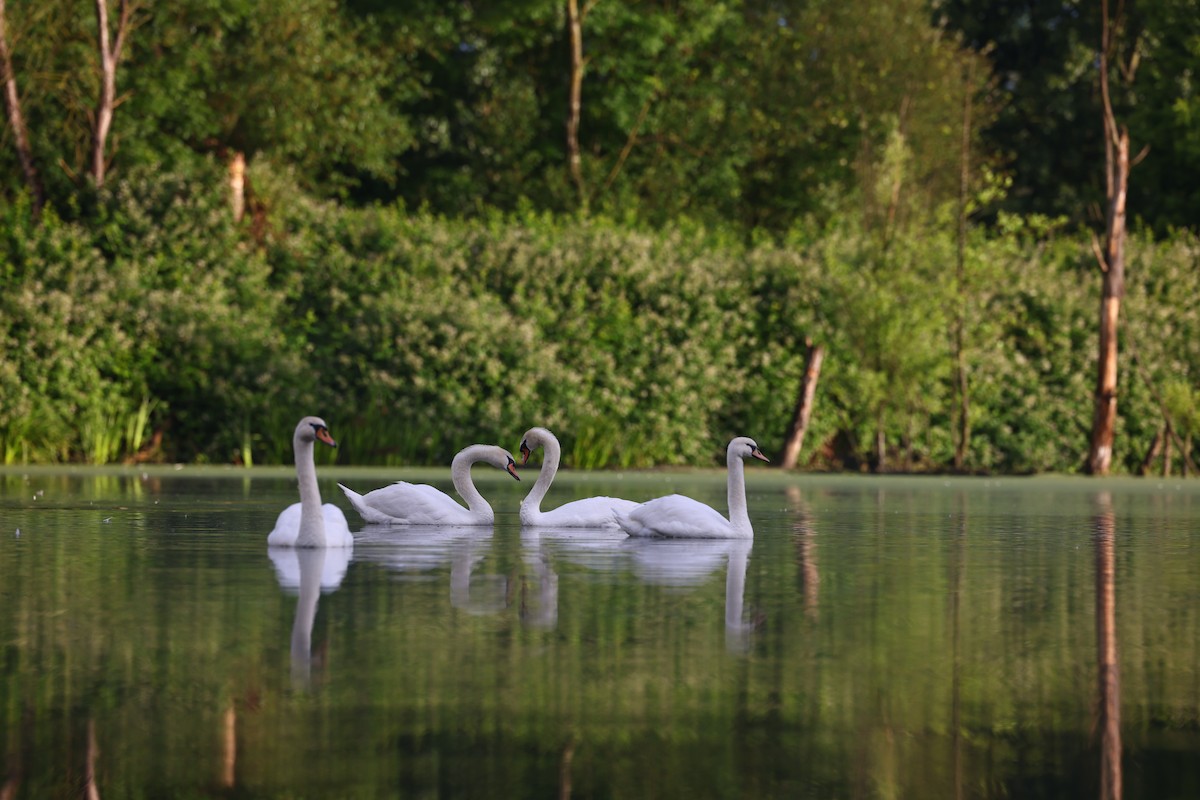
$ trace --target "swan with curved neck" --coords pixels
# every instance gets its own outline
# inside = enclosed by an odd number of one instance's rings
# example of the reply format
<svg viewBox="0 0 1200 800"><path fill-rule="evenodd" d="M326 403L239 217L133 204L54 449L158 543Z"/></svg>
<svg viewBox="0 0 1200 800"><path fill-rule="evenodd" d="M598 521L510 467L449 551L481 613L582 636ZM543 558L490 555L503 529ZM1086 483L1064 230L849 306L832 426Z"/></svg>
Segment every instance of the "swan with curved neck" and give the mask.
<svg viewBox="0 0 1200 800"><path fill-rule="evenodd" d="M323 420L313 416L306 416L298 423L293 436L294 457L300 497L300 501L283 510L278 517L274 528L268 536L268 546L299 547L353 547L353 539L341 508L329 503L322 505L314 464L314 444L317 440L336 449L336 443Z"/></svg>
<svg viewBox="0 0 1200 800"><path fill-rule="evenodd" d="M402 481L361 495L342 485L338 485L364 520L369 523L423 525L491 525L494 521L494 510L473 484L470 470L474 463L483 462L506 471L519 482L514 459L509 452L497 446L477 444L466 447L454 457L451 467L452 482L457 492L467 503L467 509L445 493L428 484L414 484Z"/></svg>
<svg viewBox="0 0 1200 800"><path fill-rule="evenodd" d="M747 437L737 437L730 442L727 449L727 489L729 517L725 517L709 506L691 498L675 494L651 500L628 512L614 511L613 516L618 526L632 537L704 538L749 539L753 537L753 531L747 510L743 459L752 457L766 462L770 462L753 440Z"/></svg>
<svg viewBox="0 0 1200 800"><path fill-rule="evenodd" d="M611 528L617 526L612 515L614 509L626 512L631 511L638 505L632 501L604 496L587 498L570 502L549 511L541 512L540 505L556 475L561 457L561 448L556 436L545 428L535 426L525 433L520 447L523 463L527 463L532 452L540 446L543 450L543 461L536 481L520 507L520 517L522 525L560 528L601 527Z"/></svg>

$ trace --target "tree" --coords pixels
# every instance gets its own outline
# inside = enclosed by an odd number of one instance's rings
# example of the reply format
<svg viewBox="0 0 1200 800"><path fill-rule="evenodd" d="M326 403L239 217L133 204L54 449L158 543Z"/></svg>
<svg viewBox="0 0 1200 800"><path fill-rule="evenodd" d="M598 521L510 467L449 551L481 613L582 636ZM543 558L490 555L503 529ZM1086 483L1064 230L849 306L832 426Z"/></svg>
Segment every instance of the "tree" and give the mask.
<svg viewBox="0 0 1200 800"><path fill-rule="evenodd" d="M2 76L5 107L14 139L14 145L21 167L23 176L30 194L34 219L38 219L45 201L45 191L36 169L27 131L21 108L8 40L5 0L0 0L0 76Z"/></svg>
<svg viewBox="0 0 1200 800"><path fill-rule="evenodd" d="M582 100L582 86L585 64L583 53L582 28L584 20L594 1L585 3L581 10L578 0L567 0L566 6L570 39L570 82L566 137L569 173L578 193L579 211L586 216L588 210L588 191L582 174L579 144L579 125Z"/></svg>
<svg viewBox="0 0 1200 800"><path fill-rule="evenodd" d="M1114 50L1114 23L1110 20L1107 0L1102 0L1101 46L1099 52L1099 78L1104 128L1107 208L1104 251L1097 250L1103 275L1094 412L1086 470L1095 475L1106 475L1110 470L1117 412L1118 344L1117 338L1120 307L1125 290L1124 261L1127 191L1130 162L1128 129L1117 122L1113 107L1109 82L1109 66Z"/></svg>
<svg viewBox="0 0 1200 800"><path fill-rule="evenodd" d="M106 174L106 144L111 127L116 100L116 68L120 58L130 23L132 8L128 0L119 0L119 13L115 37L110 37L107 0L95 0L98 42L101 73L101 87L96 109L93 133L91 165L91 174L96 185L103 185Z"/></svg>

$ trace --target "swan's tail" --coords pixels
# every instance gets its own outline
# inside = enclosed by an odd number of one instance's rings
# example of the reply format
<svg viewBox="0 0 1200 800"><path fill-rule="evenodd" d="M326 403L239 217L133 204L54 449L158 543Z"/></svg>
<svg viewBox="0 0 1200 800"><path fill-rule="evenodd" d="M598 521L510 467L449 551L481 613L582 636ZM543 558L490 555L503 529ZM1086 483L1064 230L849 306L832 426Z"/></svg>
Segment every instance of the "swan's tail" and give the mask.
<svg viewBox="0 0 1200 800"><path fill-rule="evenodd" d="M371 524L392 524L395 520L387 514L371 506L365 497L339 483L338 486L343 492L353 507L365 522Z"/></svg>
<svg viewBox="0 0 1200 800"><path fill-rule="evenodd" d="M362 495L339 483L338 486L343 492L353 507L366 522L375 522L379 515L365 503Z"/></svg>

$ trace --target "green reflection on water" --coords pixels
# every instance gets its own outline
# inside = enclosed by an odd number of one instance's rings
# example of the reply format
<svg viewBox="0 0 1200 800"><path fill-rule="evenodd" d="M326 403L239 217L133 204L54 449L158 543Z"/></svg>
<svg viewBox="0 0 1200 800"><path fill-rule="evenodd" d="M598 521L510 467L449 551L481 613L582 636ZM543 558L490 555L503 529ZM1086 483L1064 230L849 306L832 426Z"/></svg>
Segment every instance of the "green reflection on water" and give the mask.
<svg viewBox="0 0 1200 800"><path fill-rule="evenodd" d="M521 531L514 512L526 485L476 471L476 480L499 512L495 530L396 532L351 525L360 538L352 554L267 553L265 535L296 490L286 471L159 470L0 471L0 607L3 790L13 797L78 797L90 779L101 797L1097 797L1117 779L1127 797L1200 797L1200 489L1183 483L831 478L753 471L747 475L756 534L752 547L728 542L629 542L611 534ZM545 506L596 493L642 499L678 489L723 508L723 477L715 473L560 475ZM369 489L400 476L450 486L447 472L322 470L324 497L338 503L336 480ZM1102 668L1109 651L1118 669Z"/></svg>

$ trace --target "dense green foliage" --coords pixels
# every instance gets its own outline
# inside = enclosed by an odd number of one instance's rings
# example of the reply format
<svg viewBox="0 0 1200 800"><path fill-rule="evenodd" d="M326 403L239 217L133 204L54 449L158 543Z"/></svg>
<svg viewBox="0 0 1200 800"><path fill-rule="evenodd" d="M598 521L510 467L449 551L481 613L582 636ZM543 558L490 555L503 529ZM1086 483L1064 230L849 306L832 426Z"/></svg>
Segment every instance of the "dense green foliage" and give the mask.
<svg viewBox="0 0 1200 800"><path fill-rule="evenodd" d="M953 462L955 420L954 329L963 320L972 431L968 467L988 471L1076 470L1089 422L1098 277L1083 221L1095 221L1101 172L1092 58L1099 31L1094 9L1041 3L1018 15L969 2L585 3L579 184L567 173L568 37L565 3L534 0L492 8L434 2L193 0L137 7L121 61L107 184L88 179L90 128L98 87L92 7L67 0L7 8L15 79L49 205L35 222L8 126L3 126L0 270L0 452L6 462L141 458L255 462L288 460L286 433L299 415L318 411L343 429L344 459L365 463L441 463L470 440L506 441L532 423L556 429L574 466L707 463L732 433L752 433L774 450L787 426L810 340L829 350L804 461L833 468L940 469ZM1195 51L1193 1L1174 0L1122 16L1118 57L1139 53L1140 73L1116 82L1118 113L1147 152L1131 178L1131 215L1147 223L1130 244L1126 339L1142 356L1137 375L1124 349L1118 463L1133 470L1168 409L1185 437L1195 432L1197 242L1186 226L1200 209L1188 169L1199 152L1191 89L1178 75ZM230 219L224 169L235 151L249 159L250 213L243 225ZM956 235L959 200L970 219L960 282ZM965 109L971 155L964 195L959 195Z"/></svg>
<svg viewBox="0 0 1200 800"><path fill-rule="evenodd" d="M962 303L971 383L973 470L1072 471L1078 467L1089 407L1096 272L1082 240L1012 218L992 237L977 231L969 243L962 296L954 282L954 242L935 225L909 227L883 245L865 222L795 230L785 243L747 243L694 226L639 231L597 219L583 223L535 215L462 222L385 207L356 210L306 198L282 175L258 175L267 215L257 244L232 223L214 186L167 173L139 177L96 194L88 226L50 217L34 228L19 208L8 219L0 329L5 354L0 435L7 461L130 457L156 429L162 432L160 459L278 462L290 459L287 433L297 417L316 410L336 428L347 463L444 463L465 442L512 442L528 426L542 423L561 433L570 465L586 466L708 463L733 433L749 433L775 451L787 426L804 365L806 340L823 342L828 350L805 460L817 466L938 469L952 460L952 318ZM1142 376L1160 385L1200 371L1200 312L1190 300L1200 292L1199 242L1183 234L1163 243L1140 237L1131 242L1126 336L1138 346L1142 372L1126 368L1117 462L1132 470L1161 422ZM875 460L874 437L882 430L887 452L882 465Z"/></svg>
<svg viewBox="0 0 1200 800"><path fill-rule="evenodd" d="M994 80L996 117L983 133L984 145L1012 176L1014 189L1004 203L1009 210L1064 215L1076 221L1101 222L1104 214L1104 142L1096 74L1096 53L1100 40L1101 3L1034 0L1017 5L970 0L934 0L935 13L951 28L961 32L970 48L986 52ZM1200 192L1194 179L1200 164L1200 97L1193 77L1200 51L1200 6L1193 0L1139 0L1108 4L1114 17L1112 97L1119 123L1129 126L1133 154L1141 156L1132 172L1129 188L1129 214L1161 232L1180 226L1193 227L1200 213Z"/></svg>
<svg viewBox="0 0 1200 800"><path fill-rule="evenodd" d="M186 0L169 4L138 4L117 75L120 97L109 150L113 180L149 163L190 170L207 155L244 151L249 159L297 169L306 189L359 204L396 201L454 216L529 206L554 213L590 209L660 224L679 217L784 231L803 213L830 214L898 119L914 150L914 187L935 200L955 194L963 95L971 97L975 163L1001 167L1015 182L1004 209L1095 222L1103 195L1103 153L1094 61L1100 39L1099 4L1039 0L1017 7L974 0L832 0L773 2L586 3L579 138L584 197L568 176L566 135L570 62L566 4L558 0L495 4L304 0ZM1120 3L1114 63L1136 65L1114 74L1114 101L1137 151L1148 148L1131 181L1131 213L1158 231L1192 225L1200 213L1194 175L1200 155L1200 118L1192 79L1200 14L1196 0ZM63 206L86 179L92 118L98 94L94 8L81 0L49 0L9 6L7 20L16 80L37 165L53 202ZM0 196L12 200L23 187L8 126L4 126Z"/></svg>

